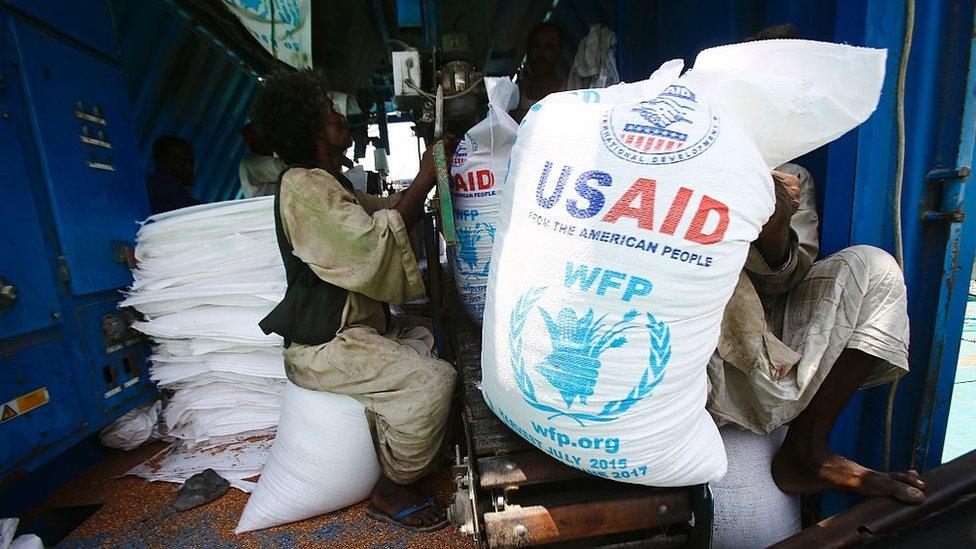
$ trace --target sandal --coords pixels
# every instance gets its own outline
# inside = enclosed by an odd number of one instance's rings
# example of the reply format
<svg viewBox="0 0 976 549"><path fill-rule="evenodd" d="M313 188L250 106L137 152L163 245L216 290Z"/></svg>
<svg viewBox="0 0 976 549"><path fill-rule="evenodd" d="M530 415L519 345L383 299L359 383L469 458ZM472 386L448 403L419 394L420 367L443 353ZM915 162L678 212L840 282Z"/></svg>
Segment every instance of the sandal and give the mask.
<svg viewBox="0 0 976 549"><path fill-rule="evenodd" d="M406 508L391 516L381 511L370 502L365 512L368 516L376 520L396 525L408 530L415 532L428 532L442 529L448 525L448 521L446 518L441 521L431 525L425 526L413 526L405 524L401 521L405 518L418 512L436 507L436 501L433 497L429 497L426 501L420 504Z"/></svg>

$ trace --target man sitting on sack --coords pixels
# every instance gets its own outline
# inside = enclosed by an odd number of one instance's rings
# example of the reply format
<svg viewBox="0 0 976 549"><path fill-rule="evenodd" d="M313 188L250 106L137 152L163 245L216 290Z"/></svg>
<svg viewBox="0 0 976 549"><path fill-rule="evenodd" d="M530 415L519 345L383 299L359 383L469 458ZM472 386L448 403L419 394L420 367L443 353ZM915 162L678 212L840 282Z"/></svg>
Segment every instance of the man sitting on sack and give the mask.
<svg viewBox="0 0 976 549"><path fill-rule="evenodd" d="M710 391L707 408L720 426L732 424L763 435L785 424L790 424L787 435L772 464L772 477L782 491L799 495L838 489L871 496L890 496L908 503L921 503L925 484L914 470L889 474L873 471L829 451L828 440L835 419L856 390L892 381L908 371L909 326L905 285L901 269L887 252L870 246L852 246L818 262L818 226L813 181L808 171L795 164L785 164L773 172L776 195L776 210L750 249L743 273L725 311L718 348L709 364ZM792 26L784 25L764 29L753 39L797 38Z"/></svg>
<svg viewBox="0 0 976 549"><path fill-rule="evenodd" d="M453 366L432 356L433 336L427 328L391 318L385 303L403 303L421 298L426 294L418 264L410 245L409 231L421 217L423 201L436 181L430 150L424 155L418 175L402 194L383 199L358 192L341 172L345 152L352 144L348 123L328 98L325 79L312 71L275 73L267 77L256 98L252 117L273 151L289 166L281 175L275 202L276 232L289 283L283 301L259 324L265 333L278 332L285 340L284 362L288 379L300 387L351 396L365 405L382 474L373 491L368 515L416 530L430 530L445 527L444 509L431 498L416 495L409 487L436 467L442 447L456 376ZM449 137L445 144L449 156L457 142Z"/></svg>

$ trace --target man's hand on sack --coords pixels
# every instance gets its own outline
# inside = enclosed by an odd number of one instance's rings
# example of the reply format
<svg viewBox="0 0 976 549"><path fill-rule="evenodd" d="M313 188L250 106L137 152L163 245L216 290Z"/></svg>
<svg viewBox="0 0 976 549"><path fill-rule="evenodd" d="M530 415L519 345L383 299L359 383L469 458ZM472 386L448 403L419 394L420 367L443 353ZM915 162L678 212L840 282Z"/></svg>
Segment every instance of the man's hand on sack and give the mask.
<svg viewBox="0 0 976 549"><path fill-rule="evenodd" d="M797 176L783 172L774 170L771 172L773 179L776 198L776 213L780 214L782 208L782 214L791 217L795 214L799 207L800 181Z"/></svg>
<svg viewBox="0 0 976 549"><path fill-rule="evenodd" d="M799 208L799 202L800 182L798 177L790 174L774 170L772 174L776 200L775 211L764 226L755 244L768 265L774 268L781 266L789 259L790 233L790 220Z"/></svg>
<svg viewBox="0 0 976 549"><path fill-rule="evenodd" d="M437 142L434 142L427 148L422 157L417 180L427 184L432 187L436 184L436 169L433 157L433 149ZM450 166L450 162L457 147L459 142L458 138L452 134L445 134L440 141L444 143L445 157L447 161L447 165Z"/></svg>

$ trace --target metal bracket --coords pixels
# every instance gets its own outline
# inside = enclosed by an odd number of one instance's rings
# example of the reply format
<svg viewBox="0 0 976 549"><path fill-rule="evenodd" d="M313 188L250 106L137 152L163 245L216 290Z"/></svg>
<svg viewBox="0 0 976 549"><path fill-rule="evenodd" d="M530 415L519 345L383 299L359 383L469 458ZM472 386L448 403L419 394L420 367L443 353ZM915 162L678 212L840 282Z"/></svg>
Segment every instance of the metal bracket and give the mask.
<svg viewBox="0 0 976 549"><path fill-rule="evenodd" d="M927 180L938 182L943 182L966 178L971 174L971 167L965 166L959 169L949 168L935 168L929 171L926 176Z"/></svg>
<svg viewBox="0 0 976 549"><path fill-rule="evenodd" d="M964 221L965 216L963 212L959 211L948 212L934 211L925 211L922 215L922 221L930 222L933 221L960 222Z"/></svg>
<svg viewBox="0 0 976 549"><path fill-rule="evenodd" d="M951 168L935 168L930 170L926 176L927 180L934 183L945 184L969 177L972 171L970 167L965 166L959 169ZM923 212L921 218L924 222L940 221L944 222L957 223L964 221L965 216L961 207L953 211L940 211L928 210Z"/></svg>

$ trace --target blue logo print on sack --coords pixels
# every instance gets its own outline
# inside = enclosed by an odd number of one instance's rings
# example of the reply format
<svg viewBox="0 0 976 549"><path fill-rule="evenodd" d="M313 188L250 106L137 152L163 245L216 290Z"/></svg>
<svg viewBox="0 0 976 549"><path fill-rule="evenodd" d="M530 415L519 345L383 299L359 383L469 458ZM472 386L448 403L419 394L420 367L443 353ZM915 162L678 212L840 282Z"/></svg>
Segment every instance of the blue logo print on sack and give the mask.
<svg viewBox="0 0 976 549"><path fill-rule="evenodd" d="M276 0L274 4L275 8L274 18L276 23L294 26L300 25L302 21L301 10L296 0ZM271 23L271 18L270 4L261 0L238 0L229 3L235 4L254 14L263 22Z"/></svg>
<svg viewBox="0 0 976 549"><path fill-rule="evenodd" d="M478 223L473 227L458 227L456 231L459 245L458 250L454 255L454 263L456 272L468 278L487 277L490 266L490 254L485 259L484 265L479 268L479 259L476 246L482 239L483 235L487 235L494 244L495 232L495 226L487 223Z"/></svg>
<svg viewBox="0 0 976 549"><path fill-rule="evenodd" d="M554 317L550 312L536 305L546 291L546 287L538 287L530 290L520 297L510 317L510 357L516 383L526 402L534 408L551 414L548 419L565 416L573 419L582 426L587 422L608 422L616 419L638 402L649 396L664 377L665 368L671 356L670 330L666 323L659 321L650 313L641 314L635 309L628 311L620 321L611 324L607 314L597 317L592 308L582 315L570 307L561 308ZM624 347L628 342L626 332L645 328L649 333L648 364L639 380L623 398L608 401L599 411L584 409L596 389L602 364L601 357L608 349ZM550 353L531 367L559 393L565 408L539 401L528 365L524 359L522 334L527 321L535 310L539 313L548 331L551 347Z"/></svg>
<svg viewBox="0 0 976 549"><path fill-rule="evenodd" d="M719 118L709 108L698 103L695 94L685 86L671 85L657 97L636 104L621 104L607 111L601 125L601 136L608 149L622 159L641 164L669 164L693 158L703 152L713 144L719 132Z"/></svg>

